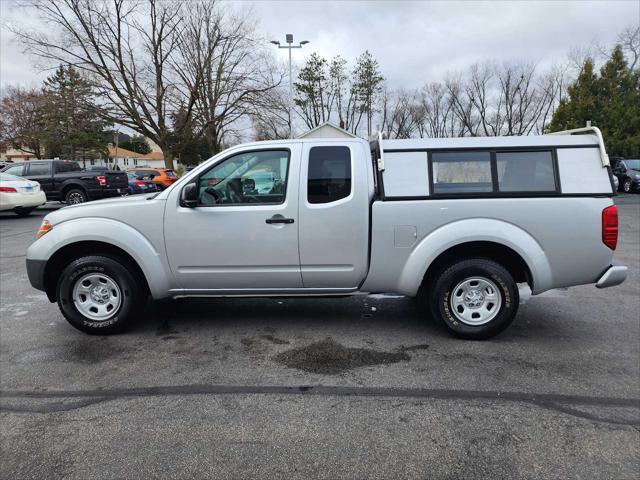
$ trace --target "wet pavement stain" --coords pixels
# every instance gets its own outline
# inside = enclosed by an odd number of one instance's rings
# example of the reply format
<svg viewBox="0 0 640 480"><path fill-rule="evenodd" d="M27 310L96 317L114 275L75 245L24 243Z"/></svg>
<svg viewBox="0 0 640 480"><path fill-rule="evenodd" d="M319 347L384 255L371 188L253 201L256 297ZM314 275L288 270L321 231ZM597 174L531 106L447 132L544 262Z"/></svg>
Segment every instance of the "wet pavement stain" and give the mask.
<svg viewBox="0 0 640 480"><path fill-rule="evenodd" d="M410 351L414 351L425 350L429 348L429 344L416 344L418 345L414 345L401 348L401 351L406 352Z"/></svg>
<svg viewBox="0 0 640 480"><path fill-rule="evenodd" d="M341 345L330 338L303 347L289 350L274 356L274 360L288 367L319 374L337 374L352 369L367 366L396 363L403 361L409 361L411 357L403 351L395 352L388 352L357 348L348 348Z"/></svg>
<svg viewBox="0 0 640 480"><path fill-rule="evenodd" d="M262 338L271 342L278 345L288 344L291 343L287 340L282 339L270 334L265 334L267 335L261 335L261 339Z"/></svg>

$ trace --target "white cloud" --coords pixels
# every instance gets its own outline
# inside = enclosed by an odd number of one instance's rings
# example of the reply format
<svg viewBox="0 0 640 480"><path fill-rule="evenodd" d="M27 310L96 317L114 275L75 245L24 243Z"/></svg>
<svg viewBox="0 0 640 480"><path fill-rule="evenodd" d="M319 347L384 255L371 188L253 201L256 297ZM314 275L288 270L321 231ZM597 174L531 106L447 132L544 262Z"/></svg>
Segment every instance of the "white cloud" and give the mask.
<svg viewBox="0 0 640 480"><path fill-rule="evenodd" d="M230 7L243 11L252 8L260 32L266 40L277 39L283 42L285 33L293 33L297 41L305 39L312 42L302 50L293 51L295 60L301 62L305 56L315 51L328 58L340 54L350 61L368 48L377 58L390 85L415 88L428 81L440 80L448 71L461 69L482 59L531 61L546 64L564 59L571 46L588 44L595 40L610 46L624 26L640 21L640 1L516 2L430 2L374 1L368 2L280 1L230 2ZM37 19L26 17L17 4L0 2L1 31L0 36L0 85L15 84L36 85L47 75L32 67L33 59L23 54L20 46L14 42L7 24L18 25L22 28L40 28ZM282 50L275 54L282 60L286 60L286 52Z"/></svg>

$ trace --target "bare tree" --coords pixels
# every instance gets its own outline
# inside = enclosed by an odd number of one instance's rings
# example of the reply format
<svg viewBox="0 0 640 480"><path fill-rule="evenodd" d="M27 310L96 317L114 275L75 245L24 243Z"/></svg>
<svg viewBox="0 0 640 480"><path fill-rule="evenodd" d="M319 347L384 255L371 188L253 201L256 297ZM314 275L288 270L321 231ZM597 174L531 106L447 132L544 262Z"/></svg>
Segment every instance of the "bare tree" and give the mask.
<svg viewBox="0 0 640 480"><path fill-rule="evenodd" d="M30 3L41 19L48 27L46 32L39 33L28 29L15 29L14 33L24 42L28 51L46 60L74 66L85 74L93 82L105 104L109 121L123 125L153 140L162 149L167 167L173 166L175 140L182 132L172 128L171 117L180 109L189 119L192 115L202 78L198 77L186 79L184 70L185 62L182 55L186 29L185 14L186 5L179 2L111 0L43 0Z"/></svg>
<svg viewBox="0 0 640 480"><path fill-rule="evenodd" d="M420 137L425 137L438 138L445 137L460 136L464 134L464 127L454 112L453 102L446 87L440 83L433 83L425 85L421 90L420 95L420 108L416 112L419 116L419 120L416 124L417 131Z"/></svg>
<svg viewBox="0 0 640 480"><path fill-rule="evenodd" d="M619 36L617 41L621 46L629 64L629 68L633 71L640 68L640 25L630 25L623 30L623 31Z"/></svg>
<svg viewBox="0 0 640 480"><path fill-rule="evenodd" d="M40 137L43 122L42 109L44 101L44 96L41 90L33 89L25 89L17 87L9 87L0 102L2 114L0 120L0 143L20 149L25 152L31 153L37 158L42 158L43 150Z"/></svg>
<svg viewBox="0 0 640 480"><path fill-rule="evenodd" d="M185 66L184 83L189 84L197 93L194 106L196 123L213 154L218 153L223 146L224 134L228 136L237 131L236 125L238 120L256 111L256 107L270 97L268 93L282 83L283 72L273 67L274 61L267 53L256 36L254 27L247 16L234 15L230 13L224 14L216 9L215 2L211 0L202 0L192 4L186 28L183 34L185 41L181 44L182 54Z"/></svg>
<svg viewBox="0 0 640 480"><path fill-rule="evenodd" d="M532 64L505 63L499 66L487 63L482 65L472 65L467 80L463 80L461 76L449 80L445 83L454 114L463 127L463 134L473 136L524 135L543 130L545 121L549 118L557 99L558 82L563 81L556 75L540 77L536 73L536 66Z"/></svg>
<svg viewBox="0 0 640 480"><path fill-rule="evenodd" d="M258 97L251 115L255 140L266 140L285 139L289 137L290 131L290 121L288 112L289 102L289 93L280 87L269 91Z"/></svg>
<svg viewBox="0 0 640 480"><path fill-rule="evenodd" d="M382 110L382 130L387 138L393 138L404 139L411 138L412 134L416 130L419 117L416 112L419 106L416 92L408 92L402 89L391 92L386 88L382 92L381 112Z"/></svg>

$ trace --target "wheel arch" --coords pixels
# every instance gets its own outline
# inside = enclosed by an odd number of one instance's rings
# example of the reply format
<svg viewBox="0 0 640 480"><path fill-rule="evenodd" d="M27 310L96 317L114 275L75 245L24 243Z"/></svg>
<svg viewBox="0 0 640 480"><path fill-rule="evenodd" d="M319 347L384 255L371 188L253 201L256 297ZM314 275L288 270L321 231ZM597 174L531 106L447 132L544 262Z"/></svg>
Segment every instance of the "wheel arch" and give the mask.
<svg viewBox="0 0 640 480"><path fill-rule="evenodd" d="M517 281L527 281L535 294L552 288L552 274L549 262L542 246L526 231L510 223L499 220L486 218L476 218L453 222L442 226L423 238L413 250L402 271L399 282L399 291L411 296L416 295L425 282L429 282L442 266L456 259L475 257L489 258L504 266L514 277Z"/></svg>
<svg viewBox="0 0 640 480"><path fill-rule="evenodd" d="M55 297L56 274L61 273L61 264L88 254L93 255L101 253L115 255L130 264L144 282L154 299L166 297L174 282L173 277L168 267L163 248L159 253L149 239L128 224L110 219L89 217L76 219L56 224L52 230L32 244L27 251L27 258L46 261L43 281L49 298Z"/></svg>
<svg viewBox="0 0 640 480"><path fill-rule="evenodd" d="M68 244L57 250L47 262L44 272L44 283L45 291L49 300L53 302L57 300L56 295L56 288L60 275L66 267L73 261L84 256L95 255L105 255L126 263L135 277L142 285L145 292L149 295L150 289L146 277L139 264L131 255L121 248L109 243L100 241L80 241Z"/></svg>

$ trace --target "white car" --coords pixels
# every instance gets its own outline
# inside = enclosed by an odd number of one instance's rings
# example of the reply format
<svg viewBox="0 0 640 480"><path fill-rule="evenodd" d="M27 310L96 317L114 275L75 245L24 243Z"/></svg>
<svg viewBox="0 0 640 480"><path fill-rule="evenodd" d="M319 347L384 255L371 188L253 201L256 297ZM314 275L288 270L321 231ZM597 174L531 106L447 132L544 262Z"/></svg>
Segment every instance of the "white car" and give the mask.
<svg viewBox="0 0 640 480"><path fill-rule="evenodd" d="M46 203L46 198L45 193L40 189L40 183L20 177L4 173L0 173L0 211L6 211L10 210L21 216L27 215L37 207Z"/></svg>

